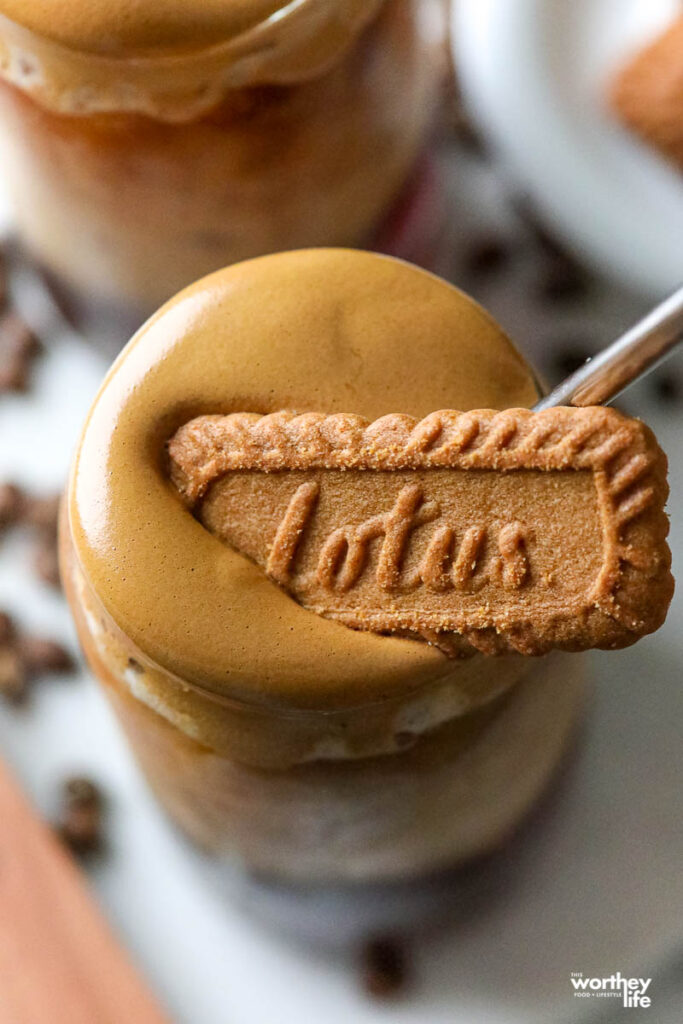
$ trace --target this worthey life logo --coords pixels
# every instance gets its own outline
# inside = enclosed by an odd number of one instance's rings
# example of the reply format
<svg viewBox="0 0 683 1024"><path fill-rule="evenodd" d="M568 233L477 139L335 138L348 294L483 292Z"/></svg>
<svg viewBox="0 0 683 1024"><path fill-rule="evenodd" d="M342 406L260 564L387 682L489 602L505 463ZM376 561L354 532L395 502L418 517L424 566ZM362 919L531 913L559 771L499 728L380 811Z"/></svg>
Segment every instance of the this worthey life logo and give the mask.
<svg viewBox="0 0 683 1024"><path fill-rule="evenodd" d="M581 972L571 972L570 979L575 997L622 998L624 1007L631 1008L637 1007L648 1008L651 1004L651 998L648 991L652 979L623 977L619 971L608 977L587 977Z"/></svg>

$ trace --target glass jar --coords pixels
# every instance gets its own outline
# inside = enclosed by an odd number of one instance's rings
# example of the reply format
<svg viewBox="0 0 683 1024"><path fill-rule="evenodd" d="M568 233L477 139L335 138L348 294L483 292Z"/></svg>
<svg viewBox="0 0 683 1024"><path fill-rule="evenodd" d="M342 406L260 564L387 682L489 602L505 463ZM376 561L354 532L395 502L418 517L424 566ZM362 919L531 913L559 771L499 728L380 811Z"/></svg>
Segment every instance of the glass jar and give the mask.
<svg viewBox="0 0 683 1024"><path fill-rule="evenodd" d="M326 249L267 256L212 275L180 294L145 325L115 362L91 410L76 453L61 528L61 561L65 587L87 659L116 710L144 772L172 817L204 848L280 878L303 881L375 881L409 877L465 862L502 844L536 802L562 757L582 707L581 658L568 654L533 660L514 654L453 659L426 642L350 629L302 607L249 559L215 537L185 507L170 479L164 453L177 428L200 414L236 411L262 413L288 408L358 414L370 420L396 410L420 417L440 409L528 407L537 395L533 374L495 323L476 304L438 278L398 261L361 252Z"/></svg>
<svg viewBox="0 0 683 1024"><path fill-rule="evenodd" d="M406 700L390 700L329 713L264 709L194 688L152 661L123 634L99 603L75 558L71 542L63 542L62 568L82 647L157 798L175 822L207 853L236 861L259 875L302 884L396 881L460 866L498 850L516 830L548 785L567 746L584 703L583 658L558 653L533 666L520 664L521 659L499 659L495 687L482 685L481 666L462 668L457 688L437 685Z"/></svg>
<svg viewBox="0 0 683 1024"><path fill-rule="evenodd" d="M0 158L13 198L17 227L27 248L49 275L70 310L102 321L126 313L125 325L136 325L174 293L202 275L233 262L264 253L316 245L371 246L374 241L407 257L425 251L424 218L410 211L429 207L430 178L422 160L437 99L442 67L439 11L432 0L262 0L208 5L204 14L186 0L153 5L137 0L128 24L115 10L93 0L69 4L0 0Z"/></svg>

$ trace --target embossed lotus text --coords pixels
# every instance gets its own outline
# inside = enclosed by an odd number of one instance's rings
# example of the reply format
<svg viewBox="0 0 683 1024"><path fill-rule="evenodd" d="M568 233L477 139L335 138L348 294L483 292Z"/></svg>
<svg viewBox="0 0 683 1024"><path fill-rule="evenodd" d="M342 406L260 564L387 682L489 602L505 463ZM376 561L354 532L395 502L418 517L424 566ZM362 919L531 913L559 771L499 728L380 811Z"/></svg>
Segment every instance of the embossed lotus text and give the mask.
<svg viewBox="0 0 683 1024"><path fill-rule="evenodd" d="M526 530L520 522L510 522L493 529L475 525L467 527L459 541L456 527L442 521L442 508L437 501L425 501L423 488L418 484L408 484L401 489L391 509L373 516L358 525L347 525L334 529L322 543L315 568L315 579L323 590L344 593L356 586L368 569L373 541L380 543L374 570L374 580L381 590L389 593L412 590L423 585L435 593L464 589L481 577L482 557L493 533L496 551L495 570L503 586L509 589L519 588L529 577ZM295 584L297 556L309 523L314 515L320 488L319 483L303 483L296 489L277 528L266 566L268 574L282 586ZM415 569L406 573L404 567L412 535L419 527L435 522L435 528Z"/></svg>

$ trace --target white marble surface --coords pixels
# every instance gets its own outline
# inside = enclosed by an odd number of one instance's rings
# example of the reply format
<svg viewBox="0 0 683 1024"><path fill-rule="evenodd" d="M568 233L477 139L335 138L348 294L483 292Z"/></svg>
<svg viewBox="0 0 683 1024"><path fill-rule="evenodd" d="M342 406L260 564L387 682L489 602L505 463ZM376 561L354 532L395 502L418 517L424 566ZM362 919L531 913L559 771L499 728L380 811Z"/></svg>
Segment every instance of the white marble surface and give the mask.
<svg viewBox="0 0 683 1024"><path fill-rule="evenodd" d="M97 899L178 1024L285 1024L324 1020L328 1024L453 1024L526 1024L591 1020L672 1023L681 1021L683 971L679 957L683 932L683 754L680 737L683 718L681 600L678 595L662 633L627 652L590 657L596 695L575 755L552 799L525 836L483 879L493 890L458 909L458 883L397 899L418 908L435 900L454 905L452 919L421 933L414 945L414 984L405 997L389 1007L375 1005L362 996L348 949L306 945L262 921L291 916L292 898L221 882L167 824L155 806L93 681L83 672L73 678L41 683L27 711L0 707L0 748L43 813L51 815L58 778L80 770L100 780L110 795L110 853L90 872ZM551 371L553 346L577 337L606 342L643 309L646 300L599 282L586 300L564 307L542 305L534 297L539 258L511 211L506 188L491 169L447 146L442 155L451 203L452 272L497 314L523 350ZM38 488L60 486L81 421L105 367L105 359L67 331L61 329L36 369L35 388L27 398L0 397L0 480L10 475ZM30 628L75 640L64 602L33 579L27 567L28 539L16 534L0 543L0 602ZM675 516L683 497L683 455L680 450L683 407L656 405L650 387L643 384L627 396L628 408L649 420L671 458L674 571L683 563L683 522ZM609 1001L572 999L569 972L594 975L616 971L652 975L652 1009L620 1011ZM513 260L504 274L465 281L458 270L466 240L492 228L514 244ZM306 901L301 927L334 937L360 918L360 908L336 896ZM38 294L22 292L39 326L51 319Z"/></svg>

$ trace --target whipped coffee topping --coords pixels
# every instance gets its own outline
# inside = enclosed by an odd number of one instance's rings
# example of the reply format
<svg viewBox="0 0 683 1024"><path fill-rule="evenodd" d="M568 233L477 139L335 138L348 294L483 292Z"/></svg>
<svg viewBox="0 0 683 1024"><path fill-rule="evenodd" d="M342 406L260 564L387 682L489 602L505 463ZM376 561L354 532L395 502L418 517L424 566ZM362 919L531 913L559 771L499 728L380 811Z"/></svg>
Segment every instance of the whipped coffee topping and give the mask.
<svg viewBox="0 0 683 1024"><path fill-rule="evenodd" d="M226 269L195 284L171 301L137 334L110 371L90 413L75 460L69 495L69 517L76 556L93 590L122 632L150 659L183 680L224 696L267 704L324 709L356 706L414 691L462 671L435 648L407 640L357 632L305 610L245 557L212 537L182 503L165 470L164 445L181 424L205 412L229 413L246 407L265 414L282 408L356 413L371 420L399 408L419 418L439 408L501 408L534 404L537 395L532 373L500 329L483 310L456 289L429 274L389 258L343 250L312 250L265 257Z"/></svg>
<svg viewBox="0 0 683 1024"><path fill-rule="evenodd" d="M228 90L263 84L289 84L318 76L336 61L377 14L385 0L204 0L201 4L186 0L132 0L124 4L110 4L102 0L0 0L0 76L34 96L45 107L70 114L135 110L163 120L180 121L200 116L218 104Z"/></svg>
<svg viewBox="0 0 683 1024"><path fill-rule="evenodd" d="M232 38L253 27L279 11L284 11L295 5L287 0L155 0L129 0L117 3L105 0L1 0L0 9L6 16L36 33L77 51L115 55L133 55L172 49L178 52Z"/></svg>

